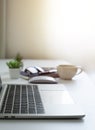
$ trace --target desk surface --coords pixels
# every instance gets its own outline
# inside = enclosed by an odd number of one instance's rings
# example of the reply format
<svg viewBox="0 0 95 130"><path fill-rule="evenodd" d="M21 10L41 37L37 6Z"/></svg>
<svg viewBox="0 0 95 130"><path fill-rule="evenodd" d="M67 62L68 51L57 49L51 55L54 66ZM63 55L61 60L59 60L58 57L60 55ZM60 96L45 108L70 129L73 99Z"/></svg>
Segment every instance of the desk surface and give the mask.
<svg viewBox="0 0 95 130"><path fill-rule="evenodd" d="M32 130L52 130L50 129L59 130L80 130L95 130L95 87L91 81L90 80L88 76L85 72L82 72L80 75L76 76L73 80L69 81L58 79L57 78L58 82L59 82L64 84L75 101L79 103L86 114L86 118L85 116L82 120L62 120L0 120L0 129L3 130L9 130L7 129L14 130L27 130L25 129ZM35 66L54 67L58 66L60 64L67 63L63 61L49 60L24 60L24 67L33 66ZM28 81L20 78L15 80L12 80L9 78L9 74L8 69L6 65L6 60L0 60L0 74L2 78L4 84L5 83L14 83L16 82L21 83L21 82L25 83Z"/></svg>

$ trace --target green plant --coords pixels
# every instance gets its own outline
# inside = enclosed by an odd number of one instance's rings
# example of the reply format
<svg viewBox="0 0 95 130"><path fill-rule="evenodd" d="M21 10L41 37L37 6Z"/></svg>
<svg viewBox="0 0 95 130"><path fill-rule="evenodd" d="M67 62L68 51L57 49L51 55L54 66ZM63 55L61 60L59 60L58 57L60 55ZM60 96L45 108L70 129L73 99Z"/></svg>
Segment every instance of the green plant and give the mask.
<svg viewBox="0 0 95 130"><path fill-rule="evenodd" d="M14 59L15 60L12 60L6 63L9 68L18 68L22 67L22 62L20 62Z"/></svg>
<svg viewBox="0 0 95 130"><path fill-rule="evenodd" d="M17 52L17 54L14 59L6 63L9 68L18 68L23 67L22 57L19 52L18 54Z"/></svg>
<svg viewBox="0 0 95 130"><path fill-rule="evenodd" d="M20 62L22 61L22 56L18 53L14 59Z"/></svg>

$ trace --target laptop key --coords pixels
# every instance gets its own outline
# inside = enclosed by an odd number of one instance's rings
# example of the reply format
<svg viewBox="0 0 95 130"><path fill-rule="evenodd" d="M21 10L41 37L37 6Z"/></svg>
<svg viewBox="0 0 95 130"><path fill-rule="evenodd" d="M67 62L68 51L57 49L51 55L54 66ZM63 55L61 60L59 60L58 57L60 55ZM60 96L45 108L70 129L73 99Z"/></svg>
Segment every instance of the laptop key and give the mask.
<svg viewBox="0 0 95 130"><path fill-rule="evenodd" d="M44 109L42 101L40 95L37 85L34 85L34 94L36 106L37 113L40 114L44 113Z"/></svg>
<svg viewBox="0 0 95 130"><path fill-rule="evenodd" d="M44 109L40 95L37 85L8 85L8 86L5 96L3 103L2 108L0 113L5 113L5 114L9 113L18 114L28 114L26 113L30 114L28 113L33 114L38 114L36 113L40 114L44 113Z"/></svg>

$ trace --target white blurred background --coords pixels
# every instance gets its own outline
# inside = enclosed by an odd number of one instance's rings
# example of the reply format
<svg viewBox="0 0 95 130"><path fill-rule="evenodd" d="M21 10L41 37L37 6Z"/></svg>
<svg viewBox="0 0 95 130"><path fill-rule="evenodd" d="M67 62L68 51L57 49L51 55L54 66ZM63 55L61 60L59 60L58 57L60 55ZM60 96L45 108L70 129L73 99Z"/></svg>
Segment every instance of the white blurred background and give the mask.
<svg viewBox="0 0 95 130"><path fill-rule="evenodd" d="M1 42L1 57L10 58L14 57L19 51L24 58L39 59L61 59L66 60L74 64L80 65L84 67L86 69L91 69L95 68L95 1L93 0L4 0L5 2L5 11L2 16L4 21L5 18L5 23L1 23L3 26L3 32L4 36L5 36Z"/></svg>

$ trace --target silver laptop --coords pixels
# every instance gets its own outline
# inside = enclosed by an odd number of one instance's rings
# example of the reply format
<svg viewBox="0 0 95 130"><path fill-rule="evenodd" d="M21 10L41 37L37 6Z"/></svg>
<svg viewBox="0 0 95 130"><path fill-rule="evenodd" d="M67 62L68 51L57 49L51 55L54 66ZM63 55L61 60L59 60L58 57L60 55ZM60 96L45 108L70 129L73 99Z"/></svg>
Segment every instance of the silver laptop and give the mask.
<svg viewBox="0 0 95 130"><path fill-rule="evenodd" d="M39 119L48 118L52 119L59 118L81 118L85 116L84 112L83 112L77 104L75 104L65 87L64 85L58 84L42 84L37 85L29 84L8 84L4 85L0 84L0 119Z"/></svg>

